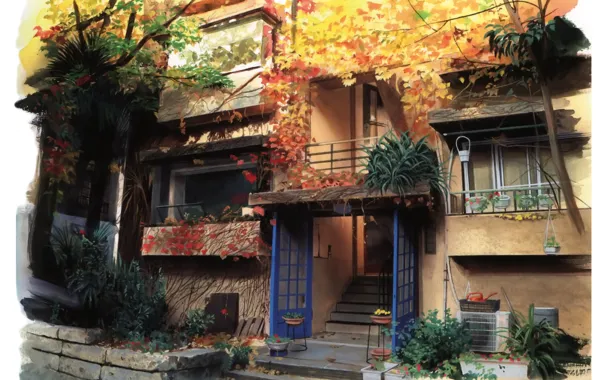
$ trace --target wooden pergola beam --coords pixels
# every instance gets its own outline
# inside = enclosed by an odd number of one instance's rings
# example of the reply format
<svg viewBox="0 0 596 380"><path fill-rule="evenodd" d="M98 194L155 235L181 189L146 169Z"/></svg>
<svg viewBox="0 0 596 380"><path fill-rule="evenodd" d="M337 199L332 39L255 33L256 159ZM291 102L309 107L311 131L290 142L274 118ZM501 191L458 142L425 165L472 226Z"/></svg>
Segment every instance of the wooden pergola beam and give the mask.
<svg viewBox="0 0 596 380"><path fill-rule="evenodd" d="M253 193L249 194L249 206L259 206L281 204L292 204L331 201L343 201L358 200L376 198L384 198L405 197L419 195L427 195L431 192L429 186L425 184L419 184L408 193L401 195L389 191L382 193L378 191L373 191L362 186L341 186L329 187L321 189L311 189L289 190L278 192L271 192Z"/></svg>

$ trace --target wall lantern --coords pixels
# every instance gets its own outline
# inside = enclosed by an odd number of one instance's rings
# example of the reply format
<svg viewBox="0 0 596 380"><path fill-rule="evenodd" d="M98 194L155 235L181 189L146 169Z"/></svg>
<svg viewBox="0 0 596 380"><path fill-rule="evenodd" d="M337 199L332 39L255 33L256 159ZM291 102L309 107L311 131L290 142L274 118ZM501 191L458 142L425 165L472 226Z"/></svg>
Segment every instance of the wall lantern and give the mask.
<svg viewBox="0 0 596 380"><path fill-rule="evenodd" d="M462 163L466 163L469 162L471 144L470 139L464 136L459 136L456 140L455 145L458 152L458 154ZM466 140L461 143L461 150L458 144L458 143L460 139Z"/></svg>

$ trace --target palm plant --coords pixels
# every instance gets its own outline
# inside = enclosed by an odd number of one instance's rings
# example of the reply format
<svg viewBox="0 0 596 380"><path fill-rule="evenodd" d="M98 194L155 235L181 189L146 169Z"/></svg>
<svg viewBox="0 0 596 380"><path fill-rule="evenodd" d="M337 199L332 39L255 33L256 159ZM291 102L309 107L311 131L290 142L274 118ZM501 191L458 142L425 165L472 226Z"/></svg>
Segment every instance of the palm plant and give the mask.
<svg viewBox="0 0 596 380"><path fill-rule="evenodd" d="M432 190L443 193L447 191L445 172L443 165L439 163L434 152L426 142L426 136L416 142L411 138L408 132L402 133L399 137L392 131L383 136L374 147L362 147L369 158L365 168L368 172L365 182L365 186L371 189L379 190L383 193L387 191L391 191L402 196L419 184L428 184Z"/></svg>
<svg viewBox="0 0 596 380"><path fill-rule="evenodd" d="M530 361L529 366L530 377L539 376L544 379L552 378L557 372L557 364L552 356L559 350L559 340L558 331L545 320L539 322L535 322L534 315L534 304L529 305L528 317L514 311L513 325L510 329L510 334L506 342L507 346L511 353L519 356L526 355Z"/></svg>

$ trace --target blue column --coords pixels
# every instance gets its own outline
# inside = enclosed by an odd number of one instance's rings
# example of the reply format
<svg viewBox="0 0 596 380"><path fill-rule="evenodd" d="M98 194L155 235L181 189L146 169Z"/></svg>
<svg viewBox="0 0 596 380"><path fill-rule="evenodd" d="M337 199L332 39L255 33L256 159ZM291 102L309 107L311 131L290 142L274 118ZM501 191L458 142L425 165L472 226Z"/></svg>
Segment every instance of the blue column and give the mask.
<svg viewBox="0 0 596 380"><path fill-rule="evenodd" d="M272 248L271 258L270 293L269 326L271 336L277 333L277 321L278 299L278 287L279 279L278 281L279 272L278 274L279 262L279 248L280 244L279 239L280 226L281 222L278 217L278 213L275 211L273 218L277 221L273 227Z"/></svg>
<svg viewBox="0 0 596 380"><path fill-rule="evenodd" d="M313 218L310 214L308 217L307 230L307 246L306 251L307 255L306 260L307 265L306 267L307 271L306 284L306 307L308 308L306 313L307 317L305 320L306 335L309 337L312 336L312 332L313 308L312 293L313 283L313 236L314 232L313 225Z"/></svg>
<svg viewBox="0 0 596 380"><path fill-rule="evenodd" d="M392 337L392 351L396 349L397 341L396 333L397 329L396 325L397 319L397 304L398 264L399 235L398 209L396 209L394 210L393 221L393 277L392 312L392 322L391 331L393 332Z"/></svg>

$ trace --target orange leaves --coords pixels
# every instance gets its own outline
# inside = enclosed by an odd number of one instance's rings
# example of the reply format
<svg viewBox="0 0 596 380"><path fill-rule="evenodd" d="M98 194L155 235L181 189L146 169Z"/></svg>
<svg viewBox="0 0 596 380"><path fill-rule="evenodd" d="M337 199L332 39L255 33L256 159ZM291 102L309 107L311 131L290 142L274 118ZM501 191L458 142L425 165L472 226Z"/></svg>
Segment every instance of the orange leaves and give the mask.
<svg viewBox="0 0 596 380"><path fill-rule="evenodd" d="M253 212L261 216L264 216L265 214L265 210L260 206L256 206L253 208Z"/></svg>
<svg viewBox="0 0 596 380"><path fill-rule="evenodd" d="M253 184L256 182L257 178L257 176L253 173L247 170L244 170L242 173L245 178L249 183Z"/></svg>

